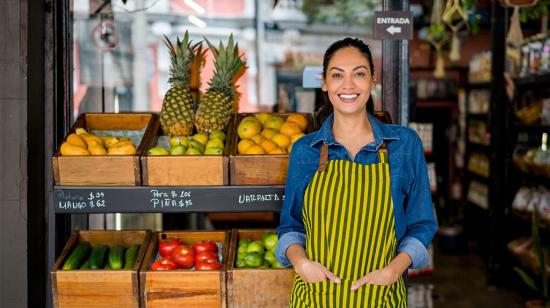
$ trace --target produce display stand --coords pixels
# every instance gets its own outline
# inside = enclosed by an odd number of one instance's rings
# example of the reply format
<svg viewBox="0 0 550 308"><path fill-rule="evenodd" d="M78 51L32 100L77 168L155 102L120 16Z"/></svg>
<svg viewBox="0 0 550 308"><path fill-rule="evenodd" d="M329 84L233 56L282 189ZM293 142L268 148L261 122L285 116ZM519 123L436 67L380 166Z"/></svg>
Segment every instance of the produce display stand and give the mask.
<svg viewBox="0 0 550 308"><path fill-rule="evenodd" d="M51 272L52 288L54 307L75 307L79 306L96 307L132 307L136 308L140 306L139 278L138 273L146 251L151 235L151 231L74 231L65 246L61 254L57 259ZM62 265L74 248L78 245L80 241L88 241L93 246L101 244L106 244L110 246L119 245L128 246L139 243L140 247L133 269L113 270L62 270Z"/></svg>
<svg viewBox="0 0 550 308"><path fill-rule="evenodd" d="M157 233L153 236L140 271L140 283L142 298L142 307L226 307L226 290L225 265L228 257L230 233L226 231L168 231ZM182 240L186 245L191 245L195 242L206 240L222 243L221 262L221 269L205 271L183 269L166 271L154 271L150 269L158 249L159 241L168 238L176 238Z"/></svg>

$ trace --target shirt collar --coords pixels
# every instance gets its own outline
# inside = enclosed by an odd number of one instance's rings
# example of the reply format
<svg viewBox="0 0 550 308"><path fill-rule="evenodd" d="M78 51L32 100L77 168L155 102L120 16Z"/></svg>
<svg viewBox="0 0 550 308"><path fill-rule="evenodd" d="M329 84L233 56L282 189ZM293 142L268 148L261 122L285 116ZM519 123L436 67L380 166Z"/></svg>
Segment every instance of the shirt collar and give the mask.
<svg viewBox="0 0 550 308"><path fill-rule="evenodd" d="M399 137L390 126L379 121L376 117L369 113L368 114L369 119L373 131L374 139L374 143L369 143L366 147L367 149L378 150L383 141L388 140L399 140ZM314 146L321 141L327 145L334 145L338 144L333 135L332 130L334 116L332 112L324 121L320 129L314 134L313 140L310 146Z"/></svg>

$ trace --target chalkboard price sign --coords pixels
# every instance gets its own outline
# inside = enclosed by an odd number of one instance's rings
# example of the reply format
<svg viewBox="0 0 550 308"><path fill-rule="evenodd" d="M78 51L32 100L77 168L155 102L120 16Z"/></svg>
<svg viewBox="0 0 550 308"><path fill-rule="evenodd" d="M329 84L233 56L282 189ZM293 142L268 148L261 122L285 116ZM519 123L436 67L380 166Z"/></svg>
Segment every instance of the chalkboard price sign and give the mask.
<svg viewBox="0 0 550 308"><path fill-rule="evenodd" d="M56 186L54 192L54 208L56 213L166 213L189 212L249 212L270 211L275 212L280 211L284 197L284 186L212 186L190 187L79 187Z"/></svg>

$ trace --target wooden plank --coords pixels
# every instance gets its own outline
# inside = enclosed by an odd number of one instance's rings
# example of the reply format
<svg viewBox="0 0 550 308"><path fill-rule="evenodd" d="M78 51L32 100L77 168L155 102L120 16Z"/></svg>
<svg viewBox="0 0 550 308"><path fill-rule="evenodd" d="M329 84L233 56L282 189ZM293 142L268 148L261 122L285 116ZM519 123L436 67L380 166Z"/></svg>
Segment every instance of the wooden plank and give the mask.
<svg viewBox="0 0 550 308"><path fill-rule="evenodd" d="M141 231L75 231L68 240L61 254L57 259L51 272L54 307L79 307L83 306L90 307L139 307L140 299L138 271L142 264L151 235L149 230ZM79 242L84 240L88 241L93 246L100 244L105 244L109 246L120 245L127 247L134 244L140 244L141 246L133 268L129 270L61 270L62 264Z"/></svg>
<svg viewBox="0 0 550 308"><path fill-rule="evenodd" d="M171 231L169 232L156 233L153 237L146 254L145 259L141 267L140 276L141 291L143 295L142 306L153 307L226 307L226 300L225 265L228 254L230 237L228 231ZM202 240L209 240L222 243L222 251L221 270L207 271L186 270L156 271L149 270L157 253L159 241L166 238L180 238L187 246Z"/></svg>
<svg viewBox="0 0 550 308"><path fill-rule="evenodd" d="M152 114L148 113L124 113L126 114L118 113L85 113L86 128L93 130L140 130L145 128L152 118Z"/></svg>
<svg viewBox="0 0 550 308"><path fill-rule="evenodd" d="M290 294L292 289L295 273L292 268L286 269L240 269L234 267L238 246L238 240L242 238L247 238L253 241L260 240L265 232L275 230L263 229L254 229L244 230L232 230L227 269L227 303L229 308L236 307L288 307Z"/></svg>

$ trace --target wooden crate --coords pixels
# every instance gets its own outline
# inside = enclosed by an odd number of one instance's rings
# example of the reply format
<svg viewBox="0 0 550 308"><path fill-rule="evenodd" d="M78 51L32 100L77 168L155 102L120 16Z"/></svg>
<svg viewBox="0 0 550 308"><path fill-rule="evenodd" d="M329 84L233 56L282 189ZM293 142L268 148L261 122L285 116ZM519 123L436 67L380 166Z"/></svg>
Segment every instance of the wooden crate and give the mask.
<svg viewBox="0 0 550 308"><path fill-rule="evenodd" d="M152 126L157 120L157 116L151 113L126 113L122 114L106 113L86 113L80 115L72 127L69 133L74 133L77 128L84 128L92 130L140 130L146 128L144 136L141 142L136 148L136 155L121 155L111 156L107 155L99 156L62 156L58 148L52 159L52 166L56 185L79 186L137 186L141 185L141 175L139 157L144 151L147 138L152 134Z"/></svg>
<svg viewBox="0 0 550 308"><path fill-rule="evenodd" d="M238 114L231 128L231 145L229 162L230 170L230 185L284 185L286 182L287 171L288 167L289 155L275 155L271 154L261 155L245 155L237 153L237 147L239 140L237 133L237 129L238 125L243 118L247 116L254 115L252 112L247 114ZM308 132L314 131L314 124L311 114L303 113L308 119ZM279 116L286 120L290 113L275 113Z"/></svg>
<svg viewBox="0 0 550 308"><path fill-rule="evenodd" d="M153 234L141 268L140 274L142 301L142 307L226 307L225 265L229 250L230 236L230 231L172 231ZM169 271L154 271L150 269L158 250L158 243L165 238L177 238L190 245L200 240L209 240L222 243L222 257L220 270L206 271L189 270L181 269Z"/></svg>
<svg viewBox="0 0 550 308"><path fill-rule="evenodd" d="M138 272L146 252L151 235L151 231L145 230L135 231L77 231L73 232L55 263L51 272L52 291L54 307L140 307L139 279ZM136 243L141 245L134 267L128 270L61 270L63 263L79 242L84 240L88 241L93 246L100 244L105 244L110 246L121 245L127 247Z"/></svg>
<svg viewBox="0 0 550 308"><path fill-rule="evenodd" d="M147 156L147 150L157 145L158 138L162 135L162 131L159 120L154 124L153 131L156 133L149 140L141 160L143 185L150 186L191 186L228 185L228 171L230 142L226 132L225 150L223 156L210 156L206 155L194 156L172 156L168 155L156 156Z"/></svg>
<svg viewBox="0 0 550 308"><path fill-rule="evenodd" d="M232 230L232 232L227 269L227 302L229 308L236 307L242 308L247 307L288 307L290 294L292 289L295 273L292 268L284 269L260 269L234 268L238 246L238 240L242 238L247 238L253 240L260 240L265 232L274 230L264 229L254 229L246 230Z"/></svg>

